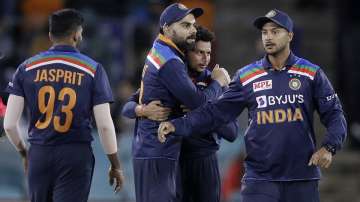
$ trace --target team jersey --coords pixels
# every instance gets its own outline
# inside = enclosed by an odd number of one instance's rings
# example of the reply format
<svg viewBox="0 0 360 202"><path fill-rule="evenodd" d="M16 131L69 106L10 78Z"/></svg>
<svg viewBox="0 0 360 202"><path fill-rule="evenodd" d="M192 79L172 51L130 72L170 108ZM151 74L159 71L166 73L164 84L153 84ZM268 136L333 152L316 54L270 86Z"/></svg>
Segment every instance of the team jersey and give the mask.
<svg viewBox="0 0 360 202"><path fill-rule="evenodd" d="M93 106L104 103L113 102L113 98L112 93L106 73L100 64L88 57L82 54L76 49L70 46L61 45L52 47L48 51L42 52L28 59L19 66L7 88L8 93L23 97L30 112L30 124L28 130L29 142L33 144L46 145L52 145L79 142L89 142L93 140L91 135Z"/></svg>
<svg viewBox="0 0 360 202"><path fill-rule="evenodd" d="M227 124L223 125L208 133L204 134L192 134L188 137L184 137L181 148L180 158L185 159L193 159L208 156L214 153L219 150L220 143L223 138L231 142L237 138L238 134L238 125L236 119ZM212 80L211 77L211 72L207 69L200 73L189 70L190 77L198 89L202 90L203 92L206 88ZM214 101L216 98L208 101L210 102Z"/></svg>
<svg viewBox="0 0 360 202"><path fill-rule="evenodd" d="M205 134L195 134L190 137L184 138L182 143L180 156L183 158L196 158L210 155L216 152L219 148L219 144L222 138L232 142L237 138L238 134L238 125L236 120L227 124L216 129L216 131ZM136 116L135 109L138 103L139 95L139 90L130 97L128 101L123 107L122 111L122 115L129 118L136 119L135 130L135 134L137 129L136 124L137 126L138 119ZM208 69L200 73L191 73L191 70L189 73L191 79L198 89L204 91L211 82L211 73Z"/></svg>
<svg viewBox="0 0 360 202"><path fill-rule="evenodd" d="M315 110L319 113L321 121L326 127L327 131L322 145L329 144L340 149L346 136L346 123L341 104L328 79L320 67L291 53L283 70L279 71L274 70L266 57L238 70L228 90L214 103L205 105L181 118L172 121L176 129L175 134L185 136L194 133L208 131L235 118L247 107L249 122L244 136L247 155L245 161L245 171L244 180L264 180L279 181L320 179L319 167L307 165L316 148L316 143L313 125L313 114Z"/></svg>
<svg viewBox="0 0 360 202"><path fill-rule="evenodd" d="M147 104L154 100L160 100L164 106L173 109L169 119L178 117L182 115L180 104L184 105L191 110L197 108L211 98L218 97L222 92L221 87L217 81L212 81L207 89L203 91L197 89L188 76L186 65L184 59L184 55L171 40L160 34L153 45L147 56L143 70L139 100L139 104ZM133 154L134 158L159 158L178 159L181 143L181 138L175 137L170 138L163 144L158 141L157 136L157 129L160 122L154 121L144 118L138 120L136 133L133 144Z"/></svg>

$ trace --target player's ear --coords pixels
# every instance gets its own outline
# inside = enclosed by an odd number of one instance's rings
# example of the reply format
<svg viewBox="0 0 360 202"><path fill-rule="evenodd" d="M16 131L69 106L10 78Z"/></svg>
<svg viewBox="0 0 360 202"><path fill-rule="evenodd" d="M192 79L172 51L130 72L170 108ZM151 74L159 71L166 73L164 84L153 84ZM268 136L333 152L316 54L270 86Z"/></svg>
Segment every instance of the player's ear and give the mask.
<svg viewBox="0 0 360 202"><path fill-rule="evenodd" d="M169 34L169 26L168 25L164 25L162 29L163 29L163 32L165 36Z"/></svg>
<svg viewBox="0 0 360 202"><path fill-rule="evenodd" d="M294 34L293 32L289 32L288 34L289 38L289 42L291 42L293 38Z"/></svg>

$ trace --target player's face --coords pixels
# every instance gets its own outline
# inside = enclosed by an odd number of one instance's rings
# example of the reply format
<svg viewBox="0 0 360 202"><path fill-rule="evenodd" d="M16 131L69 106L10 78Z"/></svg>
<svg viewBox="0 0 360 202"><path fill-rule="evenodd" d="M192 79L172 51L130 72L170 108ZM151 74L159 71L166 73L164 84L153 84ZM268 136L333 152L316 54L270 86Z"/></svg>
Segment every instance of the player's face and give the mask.
<svg viewBox="0 0 360 202"><path fill-rule="evenodd" d="M285 50L287 48L289 48L289 45L292 39L293 34L292 32L288 32L287 30L272 22L268 22L263 26L261 31L262 35L262 40L264 48L266 53L270 55L276 55L281 52Z"/></svg>
<svg viewBox="0 0 360 202"><path fill-rule="evenodd" d="M193 50L189 51L187 55L188 57L189 63L189 67L195 71L197 72L201 72L205 70L208 65L209 65L211 57L211 42L199 41L198 40L195 44L195 48Z"/></svg>
<svg viewBox="0 0 360 202"><path fill-rule="evenodd" d="M169 31L170 39L180 48L184 50L190 49L194 47L196 37L195 18L193 14L189 14L179 21L172 24L168 27Z"/></svg>

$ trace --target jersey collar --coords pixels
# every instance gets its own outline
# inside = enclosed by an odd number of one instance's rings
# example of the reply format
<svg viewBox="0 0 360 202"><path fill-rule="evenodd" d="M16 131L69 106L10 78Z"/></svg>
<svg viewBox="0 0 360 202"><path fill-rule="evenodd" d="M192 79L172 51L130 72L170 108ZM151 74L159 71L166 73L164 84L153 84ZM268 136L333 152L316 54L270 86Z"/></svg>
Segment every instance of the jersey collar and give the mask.
<svg viewBox="0 0 360 202"><path fill-rule="evenodd" d="M164 44L170 47L180 54L183 58L185 56L184 52L179 49L175 43L168 38L162 34L159 34L157 39L159 42Z"/></svg>
<svg viewBox="0 0 360 202"><path fill-rule="evenodd" d="M71 52L79 52L79 50L72 46L68 45L55 45L57 46L53 46L48 50L52 51L56 51Z"/></svg>
<svg viewBox="0 0 360 202"><path fill-rule="evenodd" d="M294 65L296 62L297 58L291 51L290 54L285 63L285 67L284 68L290 67ZM269 60L268 59L268 55L266 54L262 59L261 61L262 65L265 69L273 69L273 67Z"/></svg>

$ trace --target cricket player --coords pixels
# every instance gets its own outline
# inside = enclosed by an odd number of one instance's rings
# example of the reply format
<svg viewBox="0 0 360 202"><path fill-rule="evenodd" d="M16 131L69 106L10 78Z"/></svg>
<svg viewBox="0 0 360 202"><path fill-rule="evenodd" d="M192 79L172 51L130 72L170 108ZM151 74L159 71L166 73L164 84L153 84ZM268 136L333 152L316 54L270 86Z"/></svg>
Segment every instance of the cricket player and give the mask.
<svg viewBox="0 0 360 202"><path fill-rule="evenodd" d="M296 56L291 51L289 45L293 37L293 23L290 17L284 12L274 9L269 12L264 16L257 18L254 22L255 27L261 30L262 41L266 54L262 59L240 69L235 76L228 89L217 101L190 112L184 117L160 124L158 138L162 142L171 137L184 136L200 132L208 131L235 118L242 112L244 108L248 108L249 124L245 134L245 143L247 154L245 161L245 174L243 178L242 196L244 202L319 202L318 183L320 176L319 167L328 168L331 164L333 155L342 147L347 131L347 126L340 101L329 81L321 68L307 60ZM313 125L313 111L319 112L321 122L328 128L320 149L316 150L316 143Z"/></svg>
<svg viewBox="0 0 360 202"><path fill-rule="evenodd" d="M228 124L217 129L215 133L211 132L207 134L194 134L194 136L184 138L181 146L180 159L180 181L177 188L177 191L180 201L189 202L220 202L220 176L216 152L219 148L219 144L222 137L227 140L232 142L236 139L238 132L238 126L236 120ZM207 68L211 59L211 43L215 38L214 34L205 28L197 25L196 39L195 47L186 52L188 63L188 74L198 89L205 90L208 84L212 81L211 77L211 73ZM167 119L172 109L166 107L162 107L160 101L153 101L147 105L141 105L137 104L138 96L136 92L124 106L122 111L123 115L129 118L134 118L145 117L157 121L162 121Z"/></svg>
<svg viewBox="0 0 360 202"><path fill-rule="evenodd" d="M102 65L85 55L80 53L76 48L82 39L82 27L84 19L78 11L71 9L64 9L54 12L49 18L49 36L53 45L48 51L42 52L24 61L18 68L8 86L7 90L10 94L4 121L4 127L7 135L17 151L21 154L28 177L30 197L32 202L87 202L89 194L95 161L91 146L92 137L91 132L92 114L94 116L103 147L110 161L109 178L111 185L116 181L115 191L120 190L124 179L117 155L117 145L114 127L110 114L109 103L114 101L106 73ZM18 125L25 103L29 109L31 117L28 131L30 147L28 152L25 143L21 137Z"/></svg>
<svg viewBox="0 0 360 202"><path fill-rule="evenodd" d="M197 89L189 77L187 71L185 56L184 52L190 49L194 46L196 37L195 18L200 16L204 11L200 8L188 9L183 4L174 3L167 7L162 13L160 17L160 34L154 42L152 47L147 56L143 70L140 92L139 93L139 104L147 105L154 101L159 100L164 107L172 109L169 118L181 117L182 113L181 104L185 105L190 110L197 108L208 100L212 99L218 96L222 93L222 88L228 84L228 75L225 69L219 68L215 68L211 76L213 79L204 91ZM157 139L157 129L160 122L152 120L147 117L142 117L138 119L133 142L133 162L134 168L136 200L139 202L167 202L176 200L176 176L181 145L182 138L176 137L169 138L165 144L161 144Z"/></svg>

